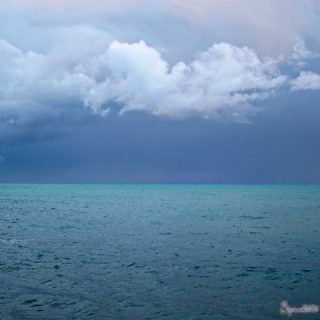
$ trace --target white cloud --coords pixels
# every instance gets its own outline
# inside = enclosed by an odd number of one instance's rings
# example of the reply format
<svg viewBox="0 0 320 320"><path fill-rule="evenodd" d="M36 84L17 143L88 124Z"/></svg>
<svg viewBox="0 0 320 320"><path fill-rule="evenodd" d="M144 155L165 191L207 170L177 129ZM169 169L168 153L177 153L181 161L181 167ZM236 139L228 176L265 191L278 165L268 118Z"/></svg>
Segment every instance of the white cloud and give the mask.
<svg viewBox="0 0 320 320"><path fill-rule="evenodd" d="M246 113L251 112L250 104L268 97L280 86L286 82L286 78L278 71L276 61L270 58L260 59L254 51L246 47L240 48L227 43L218 43L198 55L197 59L190 63L178 62L171 67L161 56L159 52L142 41L130 44L113 41L101 54L101 48L88 50L86 55L78 54L75 49L66 52L65 50L42 54L30 51L24 52L5 41L0 41L0 112L11 116L12 112L30 113L45 112L53 115L58 112L57 105L82 104L95 113L105 115L110 111L110 106L116 103L120 109L120 113L131 111L145 111L157 116L180 117L191 115L197 115L205 117L215 117L223 115L239 120L245 120Z"/></svg>
<svg viewBox="0 0 320 320"><path fill-rule="evenodd" d="M303 60L313 58L315 58L319 56L319 54L311 51L307 48L303 39L299 37L297 37L296 42L293 48L292 58L295 60Z"/></svg>
<svg viewBox="0 0 320 320"><path fill-rule="evenodd" d="M309 71L304 71L300 73L300 74L297 78L292 81L292 90L296 91L301 90L320 90L320 75Z"/></svg>
<svg viewBox="0 0 320 320"><path fill-rule="evenodd" d="M171 69L156 50L148 46L143 42L132 44L113 42L103 58L104 64L108 70L106 80L97 86L104 96L95 93L86 103L97 106L97 96L99 105L114 100L125 106L120 111L143 110L148 111L155 115L176 116L182 116L192 114L199 114L203 116L214 116L221 112L236 112L235 108L249 103L253 101L266 98L272 90L284 83L285 77L280 75L272 59L260 60L253 50L246 48L239 48L226 43L215 44L206 51L200 54L198 58L189 64L182 62L177 63Z"/></svg>

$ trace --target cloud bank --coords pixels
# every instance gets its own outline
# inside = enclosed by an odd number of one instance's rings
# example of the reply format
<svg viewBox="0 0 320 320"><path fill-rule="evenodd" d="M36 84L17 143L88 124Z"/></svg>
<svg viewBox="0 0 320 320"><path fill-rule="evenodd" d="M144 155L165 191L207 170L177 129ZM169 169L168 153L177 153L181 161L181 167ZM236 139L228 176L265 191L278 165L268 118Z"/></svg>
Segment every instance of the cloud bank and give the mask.
<svg viewBox="0 0 320 320"><path fill-rule="evenodd" d="M0 84L0 108L2 115L24 114L26 110L31 113L46 111L53 114L59 111L56 105L63 105L63 109L75 104L81 105L94 113L105 116L115 108L121 114L131 111L141 111L148 112L156 116L179 117L194 115L205 117L217 117L226 116L238 121L245 120L246 113L252 112L251 104L258 100L266 99L288 80L279 70L275 59L267 58L260 58L253 50L246 47L239 47L226 43L216 43L207 50L198 54L197 58L189 63L182 61L170 66L157 50L144 42L128 43L113 41L103 50L92 50L85 55L79 55L76 51L44 54L31 51L24 52L3 39L0 43Z"/></svg>
<svg viewBox="0 0 320 320"><path fill-rule="evenodd" d="M178 118L193 116L216 119L220 118L243 122L256 112L258 103L279 93L301 90L318 88L318 75L305 61L319 58L317 37L315 31L319 25L317 2L308 0L265 0L258 4L252 0L241 0L241 7L237 0L223 1L194 1L166 0L160 3L141 0L104 1L74 0L4 0L0 10L0 38L7 39L0 41L0 123L13 124L26 122L41 118L57 118L79 112L88 112L106 117L109 113L147 112L155 116ZM299 36L306 38L313 51L309 50ZM27 38L21 35L21 30L28 34Z"/></svg>

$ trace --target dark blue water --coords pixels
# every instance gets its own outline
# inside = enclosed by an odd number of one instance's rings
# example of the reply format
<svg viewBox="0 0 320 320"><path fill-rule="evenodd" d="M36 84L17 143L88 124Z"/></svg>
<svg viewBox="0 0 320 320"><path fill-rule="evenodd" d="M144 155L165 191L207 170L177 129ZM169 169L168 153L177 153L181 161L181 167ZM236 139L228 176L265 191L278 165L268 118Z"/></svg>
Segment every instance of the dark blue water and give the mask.
<svg viewBox="0 0 320 320"><path fill-rule="evenodd" d="M308 303L320 304L320 255L319 251L320 203L320 186L272 186L166 185L0 185L0 320L19 319L184 319L286 319L279 312L280 301L286 300L293 305ZM319 319L318 315L293 316L297 319Z"/></svg>

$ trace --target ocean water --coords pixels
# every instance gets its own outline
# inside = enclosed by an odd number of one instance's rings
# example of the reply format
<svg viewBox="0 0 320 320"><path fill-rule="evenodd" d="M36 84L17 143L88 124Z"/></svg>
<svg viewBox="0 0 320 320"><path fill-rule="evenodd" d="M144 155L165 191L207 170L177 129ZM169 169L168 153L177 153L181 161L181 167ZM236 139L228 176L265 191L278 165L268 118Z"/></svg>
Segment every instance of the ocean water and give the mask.
<svg viewBox="0 0 320 320"><path fill-rule="evenodd" d="M299 306L307 303L320 305L320 239L319 235L320 219L320 186L290 185L34 185L0 185L0 320L71 319L95 319L99 320L116 319L208 319L212 320L239 319L286 319L279 313L280 301L287 300L290 305ZM292 317L296 319L319 319L319 314Z"/></svg>

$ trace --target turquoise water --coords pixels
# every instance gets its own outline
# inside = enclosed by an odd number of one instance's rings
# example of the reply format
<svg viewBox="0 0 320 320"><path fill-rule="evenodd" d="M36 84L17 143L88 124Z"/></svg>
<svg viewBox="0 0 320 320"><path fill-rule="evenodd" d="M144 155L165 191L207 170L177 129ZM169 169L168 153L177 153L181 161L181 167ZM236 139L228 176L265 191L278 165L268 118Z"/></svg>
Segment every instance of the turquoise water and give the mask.
<svg viewBox="0 0 320 320"><path fill-rule="evenodd" d="M320 186L192 185L0 185L0 318L5 320L18 319L185 319L285 319L279 312L280 302L285 299L291 304L299 306L304 303L320 304L320 255L319 251L320 203ZM304 315L303 319L318 319L317 315Z"/></svg>

